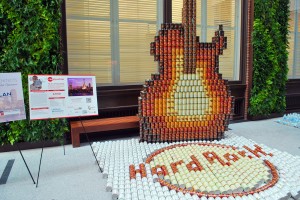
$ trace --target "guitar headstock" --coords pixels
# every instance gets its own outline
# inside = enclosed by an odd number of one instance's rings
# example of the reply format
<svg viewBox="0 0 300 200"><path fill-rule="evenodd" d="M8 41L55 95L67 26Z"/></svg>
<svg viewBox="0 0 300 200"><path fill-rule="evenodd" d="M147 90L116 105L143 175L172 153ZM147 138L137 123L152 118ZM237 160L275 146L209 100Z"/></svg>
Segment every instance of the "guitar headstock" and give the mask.
<svg viewBox="0 0 300 200"><path fill-rule="evenodd" d="M223 55L223 50L226 49L227 49L227 37L224 36L224 34L223 25L219 25L219 26L218 30L215 31L215 35L212 39L212 43L215 43L216 45L216 55Z"/></svg>

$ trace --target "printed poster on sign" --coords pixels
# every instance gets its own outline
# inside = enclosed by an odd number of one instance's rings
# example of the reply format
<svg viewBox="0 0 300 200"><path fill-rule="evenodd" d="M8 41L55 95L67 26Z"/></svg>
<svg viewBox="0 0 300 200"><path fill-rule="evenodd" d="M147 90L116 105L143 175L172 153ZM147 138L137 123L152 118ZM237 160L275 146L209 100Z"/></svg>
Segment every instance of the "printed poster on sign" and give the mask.
<svg viewBox="0 0 300 200"><path fill-rule="evenodd" d="M29 95L30 115L30 119L66 118L71 117L85 116L89 116L98 115L97 97L96 90L96 83L95 76L82 76L60 75L28 75L29 87Z"/></svg>
<svg viewBox="0 0 300 200"><path fill-rule="evenodd" d="M18 73L0 73L0 123L26 119L25 107L24 102L22 84L21 77L21 73L17 72Z"/></svg>

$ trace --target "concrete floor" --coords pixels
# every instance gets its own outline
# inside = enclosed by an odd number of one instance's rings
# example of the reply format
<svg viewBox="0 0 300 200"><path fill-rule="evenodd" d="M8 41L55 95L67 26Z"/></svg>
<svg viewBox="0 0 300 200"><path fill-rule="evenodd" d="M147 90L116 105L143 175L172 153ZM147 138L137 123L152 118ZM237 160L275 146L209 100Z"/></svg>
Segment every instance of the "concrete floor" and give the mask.
<svg viewBox="0 0 300 200"><path fill-rule="evenodd" d="M1 176L9 160L15 160L6 183L0 185L0 200L92 200L112 200L111 193L105 192L106 179L103 179L101 173L98 172L98 168L89 145L85 143L79 148L74 148L70 145L66 145L66 154L65 156L62 147L57 147L45 148L44 151L38 188L35 187L26 169L19 152L12 152L0 153L0 174ZM253 121L230 124L230 132L240 135L253 140L258 143L262 143L270 147L275 148L281 151L285 151L293 155L300 155L300 129L279 124L274 121L277 119L269 119L271 120ZM35 179L37 176L41 149L23 150L23 154Z"/></svg>

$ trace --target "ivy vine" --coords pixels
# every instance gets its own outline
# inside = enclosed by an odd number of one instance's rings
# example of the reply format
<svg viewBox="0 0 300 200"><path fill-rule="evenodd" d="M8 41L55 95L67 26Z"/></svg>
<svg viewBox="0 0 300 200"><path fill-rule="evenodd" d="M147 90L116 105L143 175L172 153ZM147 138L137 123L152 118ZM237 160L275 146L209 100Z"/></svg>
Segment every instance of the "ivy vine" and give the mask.
<svg viewBox="0 0 300 200"><path fill-rule="evenodd" d="M251 93L249 112L251 116L268 116L272 113L284 113L286 106L286 102L285 98L288 67L287 63L288 59L288 30L289 26L288 22L289 18L289 0L276 0L272 1L258 0L254 0L254 22L252 39L253 43L253 85Z"/></svg>
<svg viewBox="0 0 300 200"><path fill-rule="evenodd" d="M62 61L60 40L61 40L59 32L61 20L61 0L0 0L0 55L0 73L9 72L22 72L22 81L24 93L24 98L26 109L27 120L24 120L0 124L0 145L8 143L13 144L19 141L39 141L43 139L61 140L64 133L68 131L68 125L65 119L40 120L30 121L28 106L29 101L28 96L28 84L27 80L28 74L61 74L61 69Z"/></svg>

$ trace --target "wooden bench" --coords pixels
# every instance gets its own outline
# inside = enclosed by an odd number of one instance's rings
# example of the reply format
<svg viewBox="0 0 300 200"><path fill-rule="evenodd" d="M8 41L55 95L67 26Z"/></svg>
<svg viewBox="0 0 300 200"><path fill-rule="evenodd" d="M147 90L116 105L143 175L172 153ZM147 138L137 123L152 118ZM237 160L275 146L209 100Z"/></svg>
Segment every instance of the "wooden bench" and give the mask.
<svg viewBox="0 0 300 200"><path fill-rule="evenodd" d="M84 130L88 133L93 132L116 130L124 129L133 128L139 127L139 120L138 116L125 116L127 117L106 118L101 119L83 120L81 125L81 121L73 121L70 123L71 131L71 139L73 147L80 147L80 134L84 133ZM82 126L83 123L84 128Z"/></svg>

